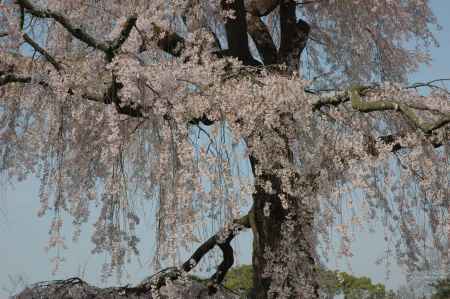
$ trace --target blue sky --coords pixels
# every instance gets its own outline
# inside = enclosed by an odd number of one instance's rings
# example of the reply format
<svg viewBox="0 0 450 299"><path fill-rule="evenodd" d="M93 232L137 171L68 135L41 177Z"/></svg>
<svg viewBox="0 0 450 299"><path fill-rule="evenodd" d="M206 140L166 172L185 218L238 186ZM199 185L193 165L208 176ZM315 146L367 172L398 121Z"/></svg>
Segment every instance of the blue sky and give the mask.
<svg viewBox="0 0 450 299"><path fill-rule="evenodd" d="M46 253L44 248L48 238L49 218L37 218L36 214L39 207L38 191L39 183L37 179L28 179L27 181L17 184L12 188L0 190L0 298L6 297L7 293L1 287L11 288L8 276L24 275L28 282L34 282L59 278L82 275L82 268L86 269L84 278L91 283L99 284L100 278L100 266L104 260L104 256L94 256L89 253L93 247L90 242L90 227L85 227L79 242L73 245L69 240L69 249L62 254L68 260L56 276L51 276L51 266L49 259L53 256ZM403 272L393 265L390 278L386 281L386 270L381 266L375 266L375 259L384 249L383 240L381 234L361 234L354 246L355 256L349 261L355 274L368 276L377 282L386 283L389 288L396 288L405 282ZM443 29L435 34L441 46L432 50L433 61L431 66L422 66L420 71L411 76L411 81L427 81L433 79L450 77L450 1L444 0L432 0L432 6ZM140 262L136 261L130 266L124 280L128 283L135 283L150 274L148 267L151 249L151 242L150 233L144 229L149 226L143 226L141 233L143 248ZM240 263L250 263L251 259L249 252L250 234L244 234L239 240L241 257ZM330 261L329 266L348 270L344 262ZM70 225L67 226L67 237L70 241Z"/></svg>

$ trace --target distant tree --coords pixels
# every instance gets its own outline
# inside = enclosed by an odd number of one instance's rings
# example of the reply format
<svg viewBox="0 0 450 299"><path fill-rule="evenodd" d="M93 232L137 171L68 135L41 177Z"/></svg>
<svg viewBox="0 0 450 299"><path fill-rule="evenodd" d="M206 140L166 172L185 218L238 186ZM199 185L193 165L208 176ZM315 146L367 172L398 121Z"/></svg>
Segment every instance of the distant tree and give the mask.
<svg viewBox="0 0 450 299"><path fill-rule="evenodd" d="M48 248L58 251L66 246L62 230L65 212L72 216L76 240L95 207L100 208L93 235L94 253L106 253L110 258L103 268L105 277L122 274L125 263L139 253L136 226L142 223L136 198L155 202L155 268L178 265L169 277L177 280L196 267L211 249L219 246L224 258L210 279L209 292L214 293L235 261L231 242L242 229L252 229L254 298L318 298L318 243L331 242L330 229L340 235L339 255L351 255L352 228L382 217L387 239L399 261L413 271L426 264L428 247L438 248L439 256L448 252L448 228L449 203L448 174L450 109L449 92L436 81L411 85L406 77L429 59L428 47L436 43L432 30L438 25L427 0L394 1L390 0L137 0L123 1L101 0L1 0L0 9L0 172L13 183L35 174L41 179L39 215L53 215ZM200 246L184 264L178 266L180 253L193 250L192 243ZM247 214L240 211L252 205ZM56 267L62 257L54 258Z"/></svg>
<svg viewBox="0 0 450 299"><path fill-rule="evenodd" d="M351 275L344 272L339 272L336 274L339 283L338 285L341 293L343 294L345 299L359 299L357 298L366 299L389 299L389 292L387 292L384 285L380 284L372 284L371 279L366 277L356 277Z"/></svg>
<svg viewBox="0 0 450 299"><path fill-rule="evenodd" d="M446 299L450 298L450 277L446 277L448 278L440 279L436 282L430 285L433 287L434 291L432 295L431 299Z"/></svg>
<svg viewBox="0 0 450 299"><path fill-rule="evenodd" d="M395 293L394 299L426 299L426 296L422 295L419 295L416 289L415 289L410 286L401 286Z"/></svg>
<svg viewBox="0 0 450 299"><path fill-rule="evenodd" d="M241 292L243 294L250 294L253 287L253 269L251 265L244 265L240 266L231 268L225 277L224 282L224 286L230 289Z"/></svg>
<svg viewBox="0 0 450 299"><path fill-rule="evenodd" d="M357 277L344 272L322 269L318 270L318 281L321 292L321 298L328 299L333 299L337 296L342 295L344 299L397 299L395 292L391 290L387 290L383 284L373 284L370 278L364 277ZM244 295L250 294L253 287L252 276L253 269L250 264L241 266L231 268L224 280L224 286L232 290L237 291Z"/></svg>

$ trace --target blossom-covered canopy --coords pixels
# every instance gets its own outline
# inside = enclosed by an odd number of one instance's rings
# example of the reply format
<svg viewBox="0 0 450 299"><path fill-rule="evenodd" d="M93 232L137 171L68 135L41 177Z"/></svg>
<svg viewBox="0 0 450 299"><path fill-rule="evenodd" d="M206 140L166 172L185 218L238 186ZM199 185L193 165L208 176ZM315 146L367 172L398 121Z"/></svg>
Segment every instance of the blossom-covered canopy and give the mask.
<svg viewBox="0 0 450 299"><path fill-rule="evenodd" d="M0 0L0 92L0 171L13 181L37 174L41 181L39 215L54 213L49 247L65 246L61 230L64 211L72 216L76 237L96 204L102 206L92 238L96 252L109 252L112 258L108 269L120 269L129 255L138 254L135 228L140 222L137 198L157 202L157 264L169 257L175 263L180 246L198 242L200 227L226 223L236 219L257 193L277 194L281 207L286 210L285 245L303 212L313 211L314 233L310 237L326 247L330 244L330 228L337 229L341 239L340 253L348 255L354 227L374 221L380 215L386 229L388 244L396 249L398 260L414 270L427 265L429 252L437 252L440 259L448 258L449 173L448 169L450 108L449 93L436 82L408 85L406 75L428 60L427 48L436 43L432 34L436 21L426 0L396 1L387 0L247 1L159 0L108 1ZM267 265L283 279L283 271L277 268L277 261L292 258L292 250L277 253ZM276 205L265 199L263 206L264 217L271 217Z"/></svg>

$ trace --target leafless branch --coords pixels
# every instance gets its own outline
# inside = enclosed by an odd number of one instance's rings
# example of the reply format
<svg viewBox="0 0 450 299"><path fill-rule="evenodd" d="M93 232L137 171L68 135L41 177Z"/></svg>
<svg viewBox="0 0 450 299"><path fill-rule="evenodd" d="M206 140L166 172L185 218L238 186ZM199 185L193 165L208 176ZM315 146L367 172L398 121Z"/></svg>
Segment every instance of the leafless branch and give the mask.
<svg viewBox="0 0 450 299"><path fill-rule="evenodd" d="M450 96L450 92L445 88L443 86L439 86L434 83L441 83L450 81L450 78L440 78L442 79L437 79L426 82L418 82L406 87L405 89L414 89L423 87L427 87L433 89L437 89L444 92L448 95Z"/></svg>
<svg viewBox="0 0 450 299"><path fill-rule="evenodd" d="M56 70L59 71L61 70L61 67L59 63L43 48L38 45L28 34L24 33L23 35L23 39L36 51L38 52L45 57L46 60L53 65Z"/></svg>
<svg viewBox="0 0 450 299"><path fill-rule="evenodd" d="M445 82L450 81L450 78L439 78L441 79L436 79L426 82L418 82L406 87L406 89L412 88L423 87L435 86L434 83Z"/></svg>

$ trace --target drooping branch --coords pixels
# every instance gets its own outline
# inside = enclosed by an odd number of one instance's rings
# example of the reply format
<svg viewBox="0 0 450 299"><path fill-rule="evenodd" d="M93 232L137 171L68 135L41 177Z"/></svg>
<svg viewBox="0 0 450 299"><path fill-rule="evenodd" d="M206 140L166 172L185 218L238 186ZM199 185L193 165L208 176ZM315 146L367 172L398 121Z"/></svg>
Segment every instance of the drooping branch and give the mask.
<svg viewBox="0 0 450 299"><path fill-rule="evenodd" d="M114 104L119 114L126 115L132 117L144 117L144 108L140 105L133 106L129 105L124 106L120 105L120 100L117 95L118 89L122 88L121 87L121 83L118 83L113 80L110 84L110 87L102 94L91 94L83 90L81 92L78 90L74 90L70 88L66 91L68 96L74 95L75 93L79 94L82 99L93 102L108 104ZM19 74L14 72L14 68L10 70L4 71L0 70L0 87L4 85L13 83L30 84L35 84L39 85L44 88L49 88L48 82L42 81L33 81L31 76Z"/></svg>

